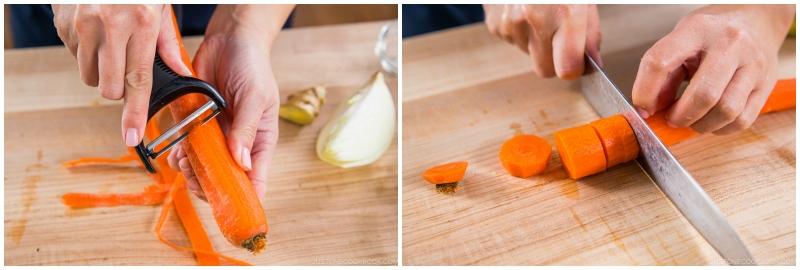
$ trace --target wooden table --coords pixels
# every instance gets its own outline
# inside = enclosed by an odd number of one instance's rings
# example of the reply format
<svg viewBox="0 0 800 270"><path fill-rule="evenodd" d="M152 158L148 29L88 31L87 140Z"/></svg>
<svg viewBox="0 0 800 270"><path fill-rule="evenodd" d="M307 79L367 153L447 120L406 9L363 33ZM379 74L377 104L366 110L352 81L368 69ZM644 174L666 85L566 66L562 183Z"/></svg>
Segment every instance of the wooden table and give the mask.
<svg viewBox="0 0 800 270"><path fill-rule="evenodd" d="M76 61L63 47L5 50L5 183L5 265L52 264L141 264L150 265L195 264L192 254L175 250L159 242L152 231L160 207L124 207L71 210L61 204L60 195L66 192L137 192L150 181L142 170L98 168L79 170L68 170L61 167L59 162L84 156L116 156L126 152L119 133L120 103L103 100L96 89L82 85L79 78ZM312 85L327 85L329 101L314 124L302 128L280 121L280 140L270 173L264 205L270 223L269 244L264 253L254 256L229 244L220 233L207 205L195 198L193 202L216 248L223 253L257 264L305 265L326 264L397 264L397 142L382 158L370 166L346 170L323 163L316 158L314 147L317 134L339 103L365 83L381 67L372 50L378 31L384 22L367 23L293 29L281 32L272 52L273 66L283 99L290 93ZM166 227L166 235L175 242L188 244L174 214ZM188 49L193 53L201 41L198 36L184 39ZM396 98L396 79L389 80Z"/></svg>
<svg viewBox="0 0 800 270"><path fill-rule="evenodd" d="M544 175L521 179L509 176L500 165L497 155L500 145L518 130L543 136L552 144L555 131L599 118L580 93L579 82L537 78L532 72L530 59L516 48L489 34L482 23L404 40L403 49L403 212L403 265L531 265L546 264L569 265L598 264L602 265L655 264L703 265L726 263L683 217L635 163L628 163L579 181L568 180L555 152ZM735 135L722 137L705 135L674 146L671 150L723 211L760 264L795 265L795 110L762 116L750 129ZM641 55L657 39L670 31L677 21L695 6L602 6L600 10L603 39L603 59L612 77L622 89L630 89ZM439 194L419 175L430 165L465 159L471 164L457 194L450 196ZM780 52L780 78L793 77L795 73L795 41L789 38Z"/></svg>

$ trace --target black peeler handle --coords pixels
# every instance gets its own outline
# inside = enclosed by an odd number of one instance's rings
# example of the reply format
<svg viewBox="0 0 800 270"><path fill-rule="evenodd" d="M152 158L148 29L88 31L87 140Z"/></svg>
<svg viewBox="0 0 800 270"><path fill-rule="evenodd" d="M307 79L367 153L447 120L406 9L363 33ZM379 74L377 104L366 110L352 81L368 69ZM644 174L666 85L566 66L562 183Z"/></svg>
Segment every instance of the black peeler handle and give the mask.
<svg viewBox="0 0 800 270"><path fill-rule="evenodd" d="M152 90L149 102L148 117L148 121L159 111L173 101L184 95L192 93L198 93L206 96L217 105L220 110L226 108L226 102L215 88L209 84L199 79L192 77L181 76L169 68L156 52L153 68ZM148 151L142 140L136 147L136 151L148 172L154 173L155 169L150 160L151 158L155 158L154 154Z"/></svg>

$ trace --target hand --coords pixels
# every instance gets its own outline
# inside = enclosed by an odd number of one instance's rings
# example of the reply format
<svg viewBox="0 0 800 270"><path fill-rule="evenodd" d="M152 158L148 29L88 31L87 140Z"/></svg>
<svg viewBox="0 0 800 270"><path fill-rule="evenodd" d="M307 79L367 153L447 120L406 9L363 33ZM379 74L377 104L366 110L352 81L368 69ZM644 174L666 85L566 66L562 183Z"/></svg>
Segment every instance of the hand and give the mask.
<svg viewBox="0 0 800 270"><path fill-rule="evenodd" d="M776 78L777 53L790 25L794 12L794 6L762 5L720 5L700 8L681 20L672 32L655 43L642 58L632 92L633 103L644 118L671 106L666 115L668 124L675 127L691 127L700 132L712 132L716 134L727 134L747 128L753 123L775 84ZM675 101L677 88L685 78L691 80L682 95Z"/></svg>
<svg viewBox="0 0 800 270"><path fill-rule="evenodd" d="M531 56L534 64L534 72L541 77L549 78L555 75L562 79L575 79L580 77L584 70L584 53L588 52L592 57L602 63L599 53L599 48L601 36L598 13L596 5L531 5L506 4L502 5L484 5L485 15L485 22L490 32L515 45Z"/></svg>
<svg viewBox="0 0 800 270"><path fill-rule="evenodd" d="M226 111L217 117L226 136L229 149L234 159L247 173L259 198L264 198L269 167L278 140L278 121L279 97L277 84L272 71L269 58L271 42L280 27L280 23L275 31L255 28L240 24L236 19L232 18L234 12L230 6L219 6L207 28L205 37L196 54L193 65L196 69L199 78L216 86L228 103ZM180 169L187 179L187 187L197 196L204 199L204 194L191 167L182 146L177 148L168 156L171 167Z"/></svg>
<svg viewBox="0 0 800 270"><path fill-rule="evenodd" d="M166 64L175 71L184 75L192 74L182 63L172 20L171 9L162 5L53 5L54 21L59 36L70 51L77 58L81 78L83 82L92 87L97 87L104 98L115 100L124 98L122 117L122 136L127 146L135 146L142 140L146 121L152 84L152 70L156 49Z"/></svg>

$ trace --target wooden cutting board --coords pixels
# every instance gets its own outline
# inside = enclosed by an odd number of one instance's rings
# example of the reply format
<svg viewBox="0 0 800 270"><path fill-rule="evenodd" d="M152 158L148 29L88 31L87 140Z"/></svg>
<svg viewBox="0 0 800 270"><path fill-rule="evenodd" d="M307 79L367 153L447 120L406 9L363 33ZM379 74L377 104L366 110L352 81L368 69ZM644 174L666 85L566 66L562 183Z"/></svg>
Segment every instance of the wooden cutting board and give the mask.
<svg viewBox="0 0 800 270"><path fill-rule="evenodd" d="M568 179L555 150L546 173L527 179L514 178L506 174L497 157L500 145L518 131L542 135L552 144L554 131L595 120L599 117L581 95L578 82L537 78L532 72L530 59L516 48L489 34L484 25L478 24L404 40L403 48L403 212L403 265L530 265L547 264L570 265L598 264L603 265L700 265L725 263L673 206L634 161L578 181ZM749 130L730 136L703 135L672 147L672 151L723 211L760 264L794 265L795 258L795 110L761 116ZM611 76L622 89L630 89L642 54L659 37L669 32L677 21L695 6L600 6L603 41L603 58ZM422 179L421 174L428 166L465 159L471 164L457 194L449 196L436 193L433 186ZM789 38L780 52L780 73L782 78L795 76L795 41Z"/></svg>
<svg viewBox="0 0 800 270"><path fill-rule="evenodd" d="M126 152L119 131L120 103L103 100L96 89L81 84L75 59L63 47L5 50L5 224L5 265L66 264L108 264L145 265L196 264L192 254L174 250L156 240L153 229L160 207L124 207L71 210L61 204L60 196L67 192L138 192L152 180L140 169L99 168L68 170L58 165L64 161L85 156L117 156ZM370 166L346 170L325 164L316 158L314 147L318 131L329 119L335 107L367 81L381 67L372 50L378 31L384 22L292 29L282 32L274 45L272 56L273 66L283 100L292 92L314 85L327 85L329 98L318 119L311 125L303 128L281 121L279 142L269 176L265 205L270 227L266 252L256 256L234 247L223 238L206 203L193 197L193 202L217 250L255 264L309 265L326 264L397 264L397 160L396 141L382 158ZM164 233L169 239L184 244L189 244L173 213ZM184 39L190 52L195 52L202 38L193 37ZM396 79L389 78L390 87L396 97Z"/></svg>

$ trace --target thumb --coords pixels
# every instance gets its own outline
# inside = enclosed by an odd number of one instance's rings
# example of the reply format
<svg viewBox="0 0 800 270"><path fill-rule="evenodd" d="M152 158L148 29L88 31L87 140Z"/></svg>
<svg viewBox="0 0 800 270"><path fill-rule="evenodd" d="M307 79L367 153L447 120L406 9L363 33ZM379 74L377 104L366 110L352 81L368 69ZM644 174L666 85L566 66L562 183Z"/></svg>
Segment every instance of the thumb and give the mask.
<svg viewBox="0 0 800 270"><path fill-rule="evenodd" d="M171 5L166 5L162 12L162 16L160 29L157 44L157 50L161 58L168 67L180 75L185 76L192 76L192 71L186 66L190 63L184 63L182 58L181 45L178 36L177 24L174 21Z"/></svg>
<svg viewBox="0 0 800 270"><path fill-rule="evenodd" d="M240 166L247 171L252 170L252 164L251 155L253 144L257 134L260 120L264 110L265 98L259 98L255 91L249 91L249 89L239 89L246 92L234 105L232 118L230 128L227 135L227 143L233 157Z"/></svg>

